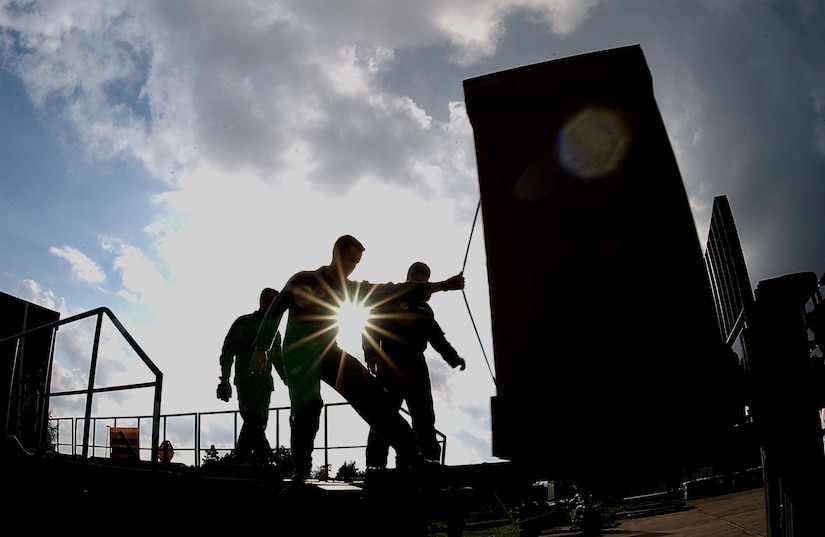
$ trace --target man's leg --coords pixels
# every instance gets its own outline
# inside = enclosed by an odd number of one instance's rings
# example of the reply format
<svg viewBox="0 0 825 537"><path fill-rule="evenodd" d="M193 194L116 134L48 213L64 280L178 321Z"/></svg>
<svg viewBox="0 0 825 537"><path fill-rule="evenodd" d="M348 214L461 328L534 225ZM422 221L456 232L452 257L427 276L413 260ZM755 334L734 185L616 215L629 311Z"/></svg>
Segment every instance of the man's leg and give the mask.
<svg viewBox="0 0 825 537"><path fill-rule="evenodd" d="M269 383L265 383L260 386L259 390L258 415L260 419L260 432L254 450L255 450L257 459L261 462L268 463L272 455L272 449L266 435L266 429L269 417L269 409L271 398L272 390Z"/></svg>
<svg viewBox="0 0 825 537"><path fill-rule="evenodd" d="M241 417L242 423L235 448L234 453L235 462L242 463L248 462L251 458L253 446L253 434L251 430L254 426L249 424L249 419L254 419L249 411L248 398L249 398L248 387L239 382L236 386L239 409L239 413Z"/></svg>
<svg viewBox="0 0 825 537"><path fill-rule="evenodd" d="M413 428L419 441L421 452L428 460L440 461L441 449L436 437L434 411L430 378L423 355L420 362L414 372L409 373L406 400L411 419Z"/></svg>
<svg viewBox="0 0 825 537"><path fill-rule="evenodd" d="M292 478L296 480L302 480L307 478L311 475L312 467L312 452L314 448L314 441L319 425L321 407L316 407L312 405L306 405L300 408L293 408L290 415L291 437L291 450L294 467Z"/></svg>
<svg viewBox="0 0 825 537"><path fill-rule="evenodd" d="M365 421L394 448L400 459L404 460L407 465L420 465L426 462L419 450L416 436L409 424L397 410L393 409L381 384L366 368L360 361L348 354L343 353L327 356L322 362L322 378L345 398Z"/></svg>
<svg viewBox="0 0 825 537"><path fill-rule="evenodd" d="M292 478L296 480L303 480L311 475L312 465L312 452L314 448L314 442L319 426L323 402L320 393L320 379L314 375L293 374L289 378L289 390L291 405L290 421L291 431L291 450L293 462L295 467Z"/></svg>
<svg viewBox="0 0 825 537"><path fill-rule="evenodd" d="M249 457L256 462L267 462L270 455L270 448L265 431L268 415L268 407L271 394L268 384L257 379L249 379L243 383L243 397L239 403L242 410L243 424L241 434L243 439L244 451L248 453Z"/></svg>
<svg viewBox="0 0 825 537"><path fill-rule="evenodd" d="M382 469L386 468L388 460L389 443L379 434L372 428L370 428L367 440L366 455L366 464L367 468L378 468ZM387 401L391 408L398 412L403 401L403 395L393 389L391 385L387 382L388 379L384 378L384 387L387 394Z"/></svg>
<svg viewBox="0 0 825 537"><path fill-rule="evenodd" d="M247 420L241 413L242 423L235 448L234 453L234 460L238 463L245 463L250 461L252 453L252 441L250 431L250 427Z"/></svg>
<svg viewBox="0 0 825 537"><path fill-rule="evenodd" d="M265 462L268 458L270 449L266 437L263 423L258 412L246 415L248 416L243 419L243 423L239 437L236 453L239 457L245 457L245 460L253 460L256 462Z"/></svg>

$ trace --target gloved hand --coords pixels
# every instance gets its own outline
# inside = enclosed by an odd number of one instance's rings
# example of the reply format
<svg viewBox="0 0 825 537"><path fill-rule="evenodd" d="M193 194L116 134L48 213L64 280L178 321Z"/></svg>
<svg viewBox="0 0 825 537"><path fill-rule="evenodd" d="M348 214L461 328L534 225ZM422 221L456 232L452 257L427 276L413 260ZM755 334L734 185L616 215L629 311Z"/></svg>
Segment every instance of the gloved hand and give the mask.
<svg viewBox="0 0 825 537"><path fill-rule="evenodd" d="M218 399L228 402L232 395L232 389L231 385L228 380L221 380L217 387L216 394Z"/></svg>

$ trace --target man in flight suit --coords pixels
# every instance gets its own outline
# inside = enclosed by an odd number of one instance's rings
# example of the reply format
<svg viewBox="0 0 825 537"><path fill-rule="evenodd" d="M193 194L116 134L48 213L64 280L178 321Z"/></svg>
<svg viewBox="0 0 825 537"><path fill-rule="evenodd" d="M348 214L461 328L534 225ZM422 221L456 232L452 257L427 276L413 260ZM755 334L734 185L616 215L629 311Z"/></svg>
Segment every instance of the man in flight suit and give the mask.
<svg viewBox="0 0 825 537"><path fill-rule="evenodd" d="M217 398L228 402L232 394L230 375L234 361L235 368L234 383L236 387L240 414L243 422L234 453L236 461L240 463L253 462L267 463L271 454L271 448L265 433L268 420L271 397L274 386L272 372L273 366L283 380L283 370L280 334L276 332L265 352L265 365L262 374L253 374L250 368L250 364L254 348L254 342L261 321L267 309L278 294L275 289L265 287L260 294L258 311L240 316L234 321L225 337L219 360L221 371L220 382L217 389Z"/></svg>
<svg viewBox="0 0 825 537"><path fill-rule="evenodd" d="M401 408L402 402L406 401L413 429L417 436L422 455L429 460L440 460L441 449L436 437L435 420L430 376L424 352L428 344L453 368L465 369L466 364L446 338L428 303L421 301L404 301L385 305L372 309L362 340L364 353L368 368L383 384L396 411ZM389 444L371 428L366 451L366 468L386 469ZM415 261L408 269L407 281L428 282L430 277L430 267L424 263Z"/></svg>

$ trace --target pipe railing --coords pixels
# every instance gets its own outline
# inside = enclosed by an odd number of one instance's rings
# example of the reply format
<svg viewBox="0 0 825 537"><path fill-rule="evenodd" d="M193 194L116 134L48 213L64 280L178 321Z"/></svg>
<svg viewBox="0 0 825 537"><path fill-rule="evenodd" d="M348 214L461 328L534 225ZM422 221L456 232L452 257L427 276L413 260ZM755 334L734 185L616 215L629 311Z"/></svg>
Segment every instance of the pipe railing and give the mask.
<svg viewBox="0 0 825 537"><path fill-rule="evenodd" d="M149 459L153 463L158 461L154 452L167 437L167 422L171 418L192 416L194 426L194 441L192 447L174 447L176 451L194 451L194 466L199 466L203 455L209 448L203 448L202 427L202 418L209 415L234 414L234 442L236 446L240 420L238 410L160 415L163 374L109 308L101 307L77 315L45 324L18 334L0 339L0 344L9 341L18 343L28 336L42 331L53 330L68 324L95 317L96 321L87 388L83 389L51 392L51 374L47 376L44 396L50 404L52 398L79 395L85 395L85 409L83 417L52 417L41 421L56 432L51 446L59 453L61 447L70 447L71 454L76 456L79 447L82 460L88 459L91 451L93 457L97 450L106 446L98 446L96 440L97 425L102 422L112 422L111 427L117 427L118 422L140 423L145 420L151 420L152 426L150 447L139 447L139 452L151 451ZM108 318L120 334L153 374L155 381L102 387L95 387L103 316ZM151 415L107 417L92 416L94 394L154 387L153 410ZM363 448L367 445L329 445L328 408L350 404L346 402L325 404L323 413L324 433L324 468L329 468L329 455L331 450ZM288 411L289 407L273 407L269 409L275 413L276 446L280 446L280 417L282 411ZM72 441L68 443L59 441L60 423L70 421ZM441 462L445 460L446 436L439 431L435 431L442 447ZM82 422L82 440L78 443L78 422ZM52 355L49 362L49 373L51 369ZM54 348L54 338L53 334L52 353ZM402 412L407 413L406 409L402 408Z"/></svg>
<svg viewBox="0 0 825 537"><path fill-rule="evenodd" d="M96 316L96 322L87 389L56 392L51 391L50 373L47 377L44 396L50 402L53 397L77 395L85 395L85 404L83 438L81 446L83 459L88 459L89 441L92 406L94 395L100 393L145 388L154 388L154 402L152 416L152 446L159 446L159 435L161 399L163 374L129 333L111 310L105 307L101 307L60 320L51 322L17 334L0 339L0 344L10 341L21 341L26 337L42 331L53 330L65 325ZM155 380L150 382L102 387L95 386L102 322L105 314L121 335L154 375ZM52 355L49 362L49 371L51 371ZM39 423L45 423L41 419Z"/></svg>
<svg viewBox="0 0 825 537"><path fill-rule="evenodd" d="M137 424L138 428L143 420L151 418L151 416L98 416L90 418L92 443L86 446L84 434L84 442L77 443L78 422L84 421L84 418L74 417L49 418L49 425L56 430L52 444L54 450L60 454L62 448L68 448L71 455L76 455L78 447L85 447L87 453L90 448L93 454L100 449L109 450L109 445L97 445L97 432L101 423L106 427L118 427L118 423ZM242 422L238 410L227 410L198 413L181 413L160 416L160 422L163 430L162 441L168 440L167 431L167 423L172 418L191 418L194 425L194 438L190 444L173 445L174 453L193 452L193 466L199 467L203 458L215 443L203 437L203 417L231 414L233 418L233 448L216 448L220 452L229 452L237 446L238 434ZM330 407L349 406L347 402L338 402L324 404L323 416L324 429L322 450L324 455L324 468L330 468L330 451L346 449L365 449L367 444L353 445L336 445L330 443L328 416ZM290 407L271 407L269 412L275 412L274 427L275 431L274 446L280 446L280 424L282 412L288 412ZM60 435L62 422L70 422L71 441L67 442L62 441ZM441 445L441 464L445 463L446 437L441 431L435 431ZM139 453L149 452L149 457L154 461L158 442L153 442L152 446L138 448ZM407 413L406 409L402 408L402 412Z"/></svg>

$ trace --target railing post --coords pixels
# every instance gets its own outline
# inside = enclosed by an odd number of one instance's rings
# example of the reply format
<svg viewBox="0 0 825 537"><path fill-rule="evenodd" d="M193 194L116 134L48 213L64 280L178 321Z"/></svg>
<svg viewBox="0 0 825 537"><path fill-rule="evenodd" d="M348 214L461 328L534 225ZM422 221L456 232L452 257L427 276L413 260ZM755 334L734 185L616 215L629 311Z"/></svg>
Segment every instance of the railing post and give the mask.
<svg viewBox="0 0 825 537"><path fill-rule="evenodd" d="M91 411L94 391L96 367L99 348L99 341L101 332L102 318L102 312L98 312L97 318L89 374L88 387L85 412L85 421L83 451L82 457L84 460L88 458L88 451Z"/></svg>
<svg viewBox="0 0 825 537"><path fill-rule="evenodd" d="M329 480L329 455L328 430L329 432L328 423L328 409L329 407L326 403L324 406L324 472L325 480Z"/></svg>
<svg viewBox="0 0 825 537"><path fill-rule="evenodd" d="M200 466L201 441L201 418L199 413L196 413L194 419L194 425L195 437L194 447L195 449L194 464L195 468Z"/></svg>

